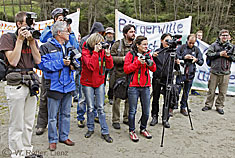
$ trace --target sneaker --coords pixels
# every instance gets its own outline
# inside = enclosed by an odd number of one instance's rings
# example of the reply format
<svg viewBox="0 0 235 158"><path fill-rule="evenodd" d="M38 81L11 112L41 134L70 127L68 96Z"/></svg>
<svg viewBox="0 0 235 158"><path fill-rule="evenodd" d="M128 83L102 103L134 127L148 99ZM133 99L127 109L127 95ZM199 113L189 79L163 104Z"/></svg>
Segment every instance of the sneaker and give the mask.
<svg viewBox="0 0 235 158"><path fill-rule="evenodd" d="M134 132L136 131L132 131L128 134L130 134L130 139L134 142L138 142L139 140L139 139L136 133Z"/></svg>
<svg viewBox="0 0 235 158"><path fill-rule="evenodd" d="M180 109L180 113L184 115L184 116L188 116L188 114L185 108L181 108L183 109Z"/></svg>
<svg viewBox="0 0 235 158"><path fill-rule="evenodd" d="M99 117L95 117L94 120L96 123L99 123Z"/></svg>
<svg viewBox="0 0 235 158"><path fill-rule="evenodd" d="M121 128L119 123L114 123L111 125L115 128L113 129L120 129Z"/></svg>
<svg viewBox="0 0 235 158"><path fill-rule="evenodd" d="M144 129L140 131L140 134L146 138L149 139L153 138L152 137L149 132L145 129Z"/></svg>
<svg viewBox="0 0 235 158"><path fill-rule="evenodd" d="M90 138L93 133L94 135L94 131L87 131L86 135L85 133L85 138Z"/></svg>
<svg viewBox="0 0 235 158"><path fill-rule="evenodd" d="M78 121L78 127L83 128L85 127L85 121L84 120L82 121Z"/></svg>
<svg viewBox="0 0 235 158"><path fill-rule="evenodd" d="M151 123L150 121L150 126L155 126L158 122L158 118L155 114L152 118Z"/></svg>
<svg viewBox="0 0 235 158"><path fill-rule="evenodd" d="M113 140L110 136L109 134L101 134L101 138L105 140L106 142L111 143L113 142Z"/></svg>
<svg viewBox="0 0 235 158"><path fill-rule="evenodd" d="M206 106L202 108L202 111L206 111L211 110L211 107L208 107Z"/></svg>
<svg viewBox="0 0 235 158"><path fill-rule="evenodd" d="M36 135L41 135L45 132L45 128L37 128L36 131Z"/></svg>

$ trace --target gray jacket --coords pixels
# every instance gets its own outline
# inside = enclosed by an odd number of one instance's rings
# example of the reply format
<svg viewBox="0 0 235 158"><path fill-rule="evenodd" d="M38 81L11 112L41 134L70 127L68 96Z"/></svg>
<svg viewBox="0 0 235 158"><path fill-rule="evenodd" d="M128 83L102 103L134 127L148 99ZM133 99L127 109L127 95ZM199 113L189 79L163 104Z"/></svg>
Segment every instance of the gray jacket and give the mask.
<svg viewBox="0 0 235 158"><path fill-rule="evenodd" d="M214 74L221 75L227 75L231 73L230 69L231 67L232 62L235 62L235 48L233 44L226 42L228 43L221 43L219 39L217 39L208 49L207 54L206 52L207 57L211 60L211 67L210 72ZM227 52L229 57L229 58L222 57L220 56L220 52L226 49L226 47L230 47L229 51Z"/></svg>

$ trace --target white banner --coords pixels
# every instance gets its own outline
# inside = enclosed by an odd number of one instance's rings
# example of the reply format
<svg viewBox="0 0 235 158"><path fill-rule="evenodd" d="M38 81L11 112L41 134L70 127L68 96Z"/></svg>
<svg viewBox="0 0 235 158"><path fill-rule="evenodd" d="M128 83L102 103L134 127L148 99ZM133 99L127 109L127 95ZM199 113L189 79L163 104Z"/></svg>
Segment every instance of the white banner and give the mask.
<svg viewBox="0 0 235 158"><path fill-rule="evenodd" d="M73 32L74 32L76 37L78 37L79 23L80 10L78 7L77 12L73 13L68 15L67 17L72 19L72 21L71 28ZM0 20L0 38L3 33L11 32L15 32L17 28L16 27L16 23L11 22L7 22L3 21ZM35 30L40 30L40 32L42 32L44 28L48 25L52 25L54 21L52 20L54 19L52 19L44 21L36 22L35 28L34 26Z"/></svg>
<svg viewBox="0 0 235 158"><path fill-rule="evenodd" d="M153 51L160 47L160 38L163 33L169 33L173 35L182 35L182 41L185 42L188 35L190 34L191 24L192 17L190 15L188 18L169 22L161 23L151 23L138 20L134 19L123 14L117 10L115 10L115 32L116 40L122 39L123 37L122 31L124 26L128 24L133 24L136 28L136 36L141 35L142 35L148 38L148 49Z"/></svg>
<svg viewBox="0 0 235 158"><path fill-rule="evenodd" d="M210 74L210 67L207 66L206 61L206 56L205 54L209 46L208 44L200 40L197 40L197 45L200 49L203 54L204 62L205 63L201 66L197 66L197 69L196 74L194 79L192 88L198 90L208 90L208 82ZM233 63L231 68L231 72L228 89L227 94L230 95L235 95L235 64Z"/></svg>

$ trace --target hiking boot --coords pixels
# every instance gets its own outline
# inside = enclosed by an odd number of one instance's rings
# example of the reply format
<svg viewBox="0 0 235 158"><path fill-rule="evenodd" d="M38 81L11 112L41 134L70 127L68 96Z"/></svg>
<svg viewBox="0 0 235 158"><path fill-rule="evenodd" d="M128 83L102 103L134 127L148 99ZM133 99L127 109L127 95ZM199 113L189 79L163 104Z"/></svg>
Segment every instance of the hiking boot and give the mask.
<svg viewBox="0 0 235 158"><path fill-rule="evenodd" d="M99 117L95 117L94 120L96 123L99 123Z"/></svg>
<svg viewBox="0 0 235 158"><path fill-rule="evenodd" d="M36 135L41 135L45 132L45 128L37 128L36 131Z"/></svg>
<svg viewBox="0 0 235 158"><path fill-rule="evenodd" d="M223 115L224 113L223 109L221 109L217 108L216 110L219 114Z"/></svg>
<svg viewBox="0 0 235 158"><path fill-rule="evenodd" d="M134 132L136 131L131 131L130 133L129 131L130 137L130 139L134 142L138 142L139 140L139 139L136 133Z"/></svg>
<svg viewBox="0 0 235 158"><path fill-rule="evenodd" d="M145 129L144 129L140 131L140 134L146 138L149 139L153 138L152 137L149 132Z"/></svg>
<svg viewBox="0 0 235 158"><path fill-rule="evenodd" d="M180 108L180 113L184 115L184 116L188 116L188 114L185 108L181 109Z"/></svg>
<svg viewBox="0 0 235 158"><path fill-rule="evenodd" d="M101 134L101 138L105 140L106 142L111 143L113 142L113 140L110 136L109 134Z"/></svg>
<svg viewBox="0 0 235 158"><path fill-rule="evenodd" d="M206 111L211 110L211 107L206 106L202 108L202 111Z"/></svg>
<svg viewBox="0 0 235 158"><path fill-rule="evenodd" d="M94 132L95 131L87 131L86 135L85 133L85 138L90 138L91 136Z"/></svg>
<svg viewBox="0 0 235 158"><path fill-rule="evenodd" d="M84 128L85 126L85 121L84 120L82 121L78 121L78 127L80 128Z"/></svg>
<svg viewBox="0 0 235 158"><path fill-rule="evenodd" d="M150 121L150 126L155 126L158 122L158 118L155 114L152 118L151 123Z"/></svg>
<svg viewBox="0 0 235 158"><path fill-rule="evenodd" d="M111 125L115 128L113 129L120 129L121 128L119 123L114 123Z"/></svg>

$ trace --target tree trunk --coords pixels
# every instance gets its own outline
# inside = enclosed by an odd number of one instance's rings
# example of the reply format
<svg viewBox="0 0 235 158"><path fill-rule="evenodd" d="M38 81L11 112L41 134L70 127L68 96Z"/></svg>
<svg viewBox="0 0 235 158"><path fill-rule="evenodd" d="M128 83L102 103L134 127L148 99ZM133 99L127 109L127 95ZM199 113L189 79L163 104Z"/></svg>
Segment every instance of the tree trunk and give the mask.
<svg viewBox="0 0 235 158"><path fill-rule="evenodd" d="M225 22L226 23L228 18L229 12L231 5L231 0L229 0L229 2L226 14L225 19L224 23Z"/></svg>
<svg viewBox="0 0 235 158"><path fill-rule="evenodd" d="M15 15L14 4L14 0L12 0L12 8L13 18Z"/></svg>
<svg viewBox="0 0 235 158"><path fill-rule="evenodd" d="M154 12L155 22L157 22L157 4L156 0L153 0L154 6Z"/></svg>
<svg viewBox="0 0 235 158"><path fill-rule="evenodd" d="M92 19L92 0L87 1L89 2L88 15L88 32L90 32L91 25Z"/></svg>
<svg viewBox="0 0 235 158"><path fill-rule="evenodd" d="M200 0L198 0L197 13L198 14L197 17L197 26L199 26L200 14Z"/></svg>
<svg viewBox="0 0 235 158"><path fill-rule="evenodd" d="M115 0L115 9L118 9L119 7L119 2L118 4L119 0Z"/></svg>
<svg viewBox="0 0 235 158"><path fill-rule="evenodd" d="M137 7L136 0L134 0L134 6L135 12L135 16L136 20L138 15L137 14Z"/></svg>
<svg viewBox="0 0 235 158"><path fill-rule="evenodd" d="M141 0L139 0L139 19L141 20L142 17L141 12Z"/></svg>
<svg viewBox="0 0 235 158"><path fill-rule="evenodd" d="M178 19L177 18L177 3L176 5L177 1L176 3L177 0L174 0L174 20Z"/></svg>
<svg viewBox="0 0 235 158"><path fill-rule="evenodd" d="M4 10L4 12L5 20L8 21L7 12L6 14L5 5L5 0L3 0Z"/></svg>
<svg viewBox="0 0 235 158"><path fill-rule="evenodd" d="M21 11L21 0L19 0L19 11Z"/></svg>

